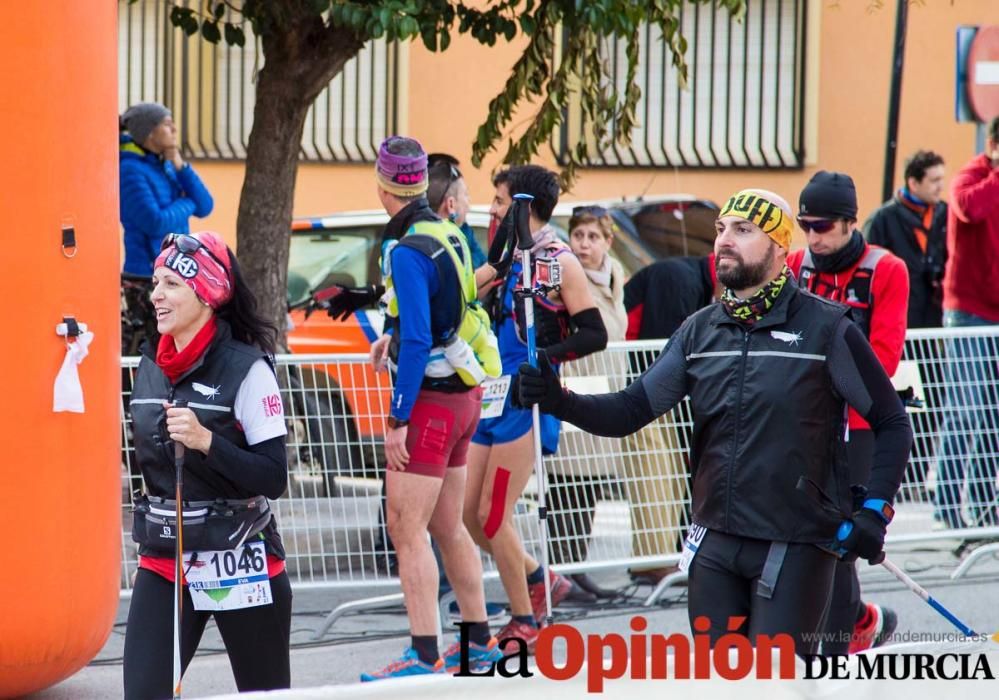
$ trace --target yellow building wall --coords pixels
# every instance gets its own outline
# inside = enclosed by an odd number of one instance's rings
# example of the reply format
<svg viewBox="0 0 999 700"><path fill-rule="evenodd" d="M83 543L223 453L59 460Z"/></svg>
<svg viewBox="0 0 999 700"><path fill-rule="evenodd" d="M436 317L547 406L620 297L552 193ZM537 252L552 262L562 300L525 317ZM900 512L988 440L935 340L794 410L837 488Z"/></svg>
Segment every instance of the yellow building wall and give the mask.
<svg viewBox="0 0 999 700"><path fill-rule="evenodd" d="M848 172L857 184L861 220L880 204L882 183L895 14L893 1L885 0L883 9L870 11L871 0L810 0L806 92L812 92L806 105L807 167L799 171L674 169L670 168L606 169L584 171L565 200L660 194L685 192L721 202L734 191L748 186L775 190L796 206L798 192L818 168ZM485 47L468 37L456 37L447 52L434 55L417 42L408 47L408 80L402 94L404 105L401 132L419 139L429 151L447 151L460 158L474 203L488 203L492 195L490 176L504 152L494 153L478 171L470 166L471 145L491 99L501 89L523 43ZM999 22L997 0L927 0L910 5L895 180L898 187L906 155L922 147L937 151L946 159L949 174L954 172L974 154L975 126L954 121L956 27ZM378 207L370 165L302 164L299 169L294 208L296 217ZM217 229L233 241L243 167L240 163L201 162L194 163L215 196L216 208L203 227ZM555 168L554 155L545 150L535 162ZM522 127L533 111L525 107L513 120Z"/></svg>

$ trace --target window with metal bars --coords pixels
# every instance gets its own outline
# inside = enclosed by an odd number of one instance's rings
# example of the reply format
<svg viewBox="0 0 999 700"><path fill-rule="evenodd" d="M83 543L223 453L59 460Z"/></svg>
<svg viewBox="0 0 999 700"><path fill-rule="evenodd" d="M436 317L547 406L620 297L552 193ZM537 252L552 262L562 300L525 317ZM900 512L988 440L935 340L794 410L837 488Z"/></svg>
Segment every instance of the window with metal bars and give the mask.
<svg viewBox="0 0 999 700"><path fill-rule="evenodd" d="M748 0L745 16L737 20L713 3L681 3L679 19L682 33L687 39L688 84L682 89L666 43L657 27L646 26L640 34L638 85L642 92L629 147L611 144L601 149L591 138L586 165L594 167L640 167L671 166L701 168L801 168L804 164L804 89L806 10L807 0ZM627 70L624 41L609 39L601 45L611 84L623 96ZM566 113L555 153L563 163L578 134L591 132L577 104Z"/></svg>
<svg viewBox="0 0 999 700"><path fill-rule="evenodd" d="M141 0L135 4L119 0L119 112L138 102L156 101L170 108L179 125L182 152L185 158L232 160L244 158L253 120L256 74L265 60L248 21L242 24L247 39L244 47L210 44L197 35L187 37L168 21L171 5L193 6L198 0ZM399 95L397 88L400 56L398 44L381 40L369 42L316 99L307 116L302 139L300 158L307 162L374 162L380 141L398 131Z"/></svg>

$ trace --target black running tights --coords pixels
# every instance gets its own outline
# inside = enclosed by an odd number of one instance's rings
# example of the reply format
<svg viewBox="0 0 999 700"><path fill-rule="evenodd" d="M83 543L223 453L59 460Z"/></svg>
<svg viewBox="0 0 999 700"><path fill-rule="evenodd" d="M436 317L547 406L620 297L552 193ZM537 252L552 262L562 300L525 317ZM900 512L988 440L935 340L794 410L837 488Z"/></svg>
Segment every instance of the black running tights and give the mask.
<svg viewBox="0 0 999 700"><path fill-rule="evenodd" d="M290 666L289 647L292 595L290 583L286 572L270 579L273 604L215 613L214 618L229 658L239 692L290 688ZM127 621L124 655L124 697L128 700L156 700L173 697L173 610L174 584L153 572L140 568L135 581ZM185 589L181 636L182 667L186 670L197 648L208 620L214 614L194 610L189 592Z"/></svg>

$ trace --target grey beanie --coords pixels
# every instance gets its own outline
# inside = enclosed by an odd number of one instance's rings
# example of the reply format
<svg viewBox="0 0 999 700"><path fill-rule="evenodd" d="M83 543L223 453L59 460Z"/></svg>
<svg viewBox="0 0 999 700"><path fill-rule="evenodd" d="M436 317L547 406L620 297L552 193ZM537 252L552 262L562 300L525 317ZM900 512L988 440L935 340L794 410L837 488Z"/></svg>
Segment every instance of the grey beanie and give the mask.
<svg viewBox="0 0 999 700"><path fill-rule="evenodd" d="M146 140L150 134L163 120L171 115L171 111L159 103L140 103L130 107L122 116L122 121L126 129L136 143L141 146Z"/></svg>

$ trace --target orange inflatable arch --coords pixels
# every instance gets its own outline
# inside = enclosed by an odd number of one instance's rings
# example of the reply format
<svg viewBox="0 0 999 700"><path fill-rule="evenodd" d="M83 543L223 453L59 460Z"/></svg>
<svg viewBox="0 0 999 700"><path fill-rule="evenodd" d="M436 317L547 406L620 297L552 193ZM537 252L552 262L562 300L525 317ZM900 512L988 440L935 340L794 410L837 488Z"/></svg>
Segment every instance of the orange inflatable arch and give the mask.
<svg viewBox="0 0 999 700"><path fill-rule="evenodd" d="M18 696L48 687L76 672L95 656L110 634L118 603L120 571L119 285L120 255L117 194L117 2L0 2L0 72L3 76L4 107L0 110L0 226L0 368L3 397L0 401L0 534L4 569L0 578L0 697ZM53 383L66 353L65 341L54 330L65 315L87 324L95 337L79 370L86 408L83 413L53 413ZM62 227L73 227L77 244L75 251L62 249Z"/></svg>

